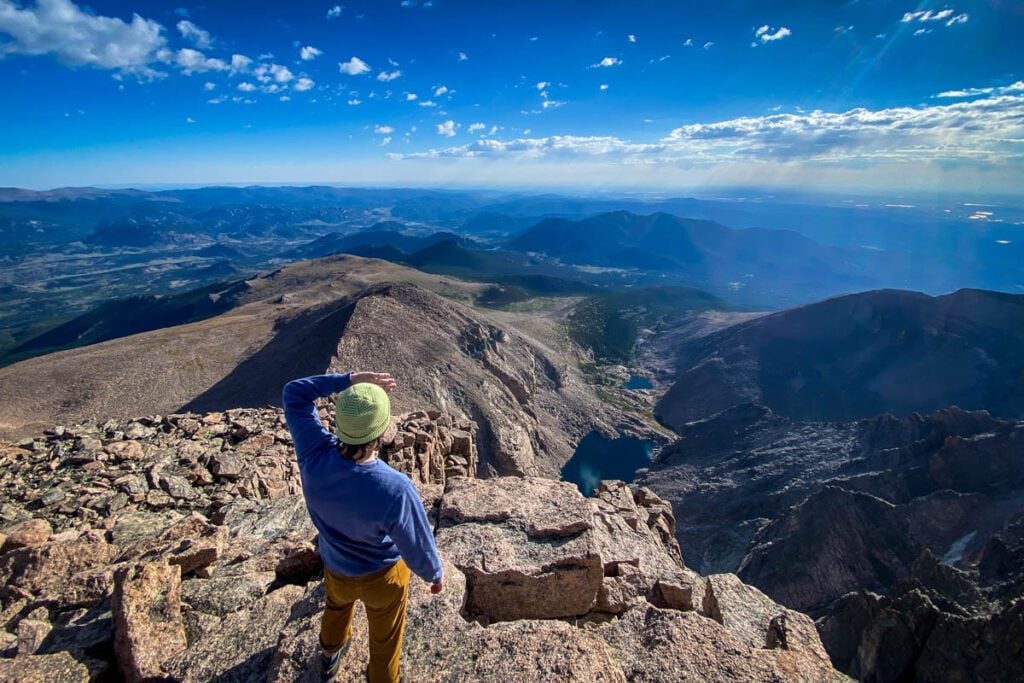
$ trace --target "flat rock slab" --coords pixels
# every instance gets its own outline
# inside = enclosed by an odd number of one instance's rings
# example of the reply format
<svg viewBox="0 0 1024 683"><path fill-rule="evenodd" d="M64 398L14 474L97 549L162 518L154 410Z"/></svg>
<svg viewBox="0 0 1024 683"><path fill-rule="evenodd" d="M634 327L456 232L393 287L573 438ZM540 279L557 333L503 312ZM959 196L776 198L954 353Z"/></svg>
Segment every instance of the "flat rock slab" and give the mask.
<svg viewBox="0 0 1024 683"><path fill-rule="evenodd" d="M603 575L602 560L596 549L592 529L593 517L589 504L571 485L544 479L501 478L485 482L459 479L451 481L441 502L440 523L437 539L441 552L465 574L467 583L466 612L471 617L481 616L494 621L567 617L586 614L596 602Z"/></svg>
<svg viewBox="0 0 1024 683"><path fill-rule="evenodd" d="M89 683L93 678L88 667L74 658L67 651L53 654L21 656L11 659L0 659L0 679L6 683Z"/></svg>
<svg viewBox="0 0 1024 683"><path fill-rule="evenodd" d="M572 484L542 478L501 477L487 480L453 479L447 485L439 513L441 525L476 523L502 524L525 531L532 538L550 537L557 538L578 534L591 528L593 524L591 511L588 502Z"/></svg>

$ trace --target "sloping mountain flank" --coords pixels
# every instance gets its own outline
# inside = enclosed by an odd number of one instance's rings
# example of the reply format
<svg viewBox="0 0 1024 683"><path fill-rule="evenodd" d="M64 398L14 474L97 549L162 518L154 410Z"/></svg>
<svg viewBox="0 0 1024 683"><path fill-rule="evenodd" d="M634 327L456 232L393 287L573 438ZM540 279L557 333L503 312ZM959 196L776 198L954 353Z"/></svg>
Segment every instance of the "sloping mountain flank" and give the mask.
<svg viewBox="0 0 1024 683"><path fill-rule="evenodd" d="M983 411L966 412L956 408L900 419L889 415L848 423L796 421L748 403L682 428L679 441L661 451L648 473L637 479L670 502L680 523L677 534L687 564L701 572L733 572L784 605L817 616L820 633L836 667L849 674L870 681L925 680L1013 680L1024 668L1019 638L1024 628L1024 490L1024 422L1001 421Z"/></svg>
<svg viewBox="0 0 1024 683"><path fill-rule="evenodd" d="M350 264L356 271L374 264L358 259L348 258L305 264L248 282L250 303L204 321L154 331L29 360L0 369L0 429L9 434L25 433L46 420L79 420L94 415L128 417L142 413L169 413L184 409L207 411L278 404L281 387L292 378L325 372L369 368L389 371L400 380L394 399L400 409L423 405L456 412L480 423L481 467L491 473L554 476L571 455L576 442L594 428L604 433L622 432L664 440L645 423L600 401L571 364L540 344L468 307L409 283L378 283L348 294L345 290L355 282L364 283L366 278L354 272L347 282L341 275ZM435 282L431 286L465 296L474 286Z"/></svg>
<svg viewBox="0 0 1024 683"><path fill-rule="evenodd" d="M658 419L674 429L743 403L756 401L787 417L811 420L852 420L889 412L898 415L932 411L954 404L966 409L985 409L1004 417L1024 417L1024 296L979 290L962 290L938 298L902 290L880 290L833 298L769 315L728 328L684 346L679 355L677 380L655 408Z"/></svg>
<svg viewBox="0 0 1024 683"><path fill-rule="evenodd" d="M324 600L323 570L280 410L232 410L207 414L180 414L56 427L16 445L0 442L0 511L0 577L5 585L0 623L0 679L20 681L316 681L319 675L318 624ZM385 445L382 458L414 480L433 523L445 573L445 590L434 597L418 578L411 581L403 657L403 679L420 682L566 682L789 681L812 683L849 680L832 667L809 617L778 605L730 573L701 577L681 564L670 507L649 490L608 480L588 499L571 485L542 478L473 478L475 424L444 413L419 411L401 416L395 442ZM365 617L358 615L338 681L363 681L369 651Z"/></svg>

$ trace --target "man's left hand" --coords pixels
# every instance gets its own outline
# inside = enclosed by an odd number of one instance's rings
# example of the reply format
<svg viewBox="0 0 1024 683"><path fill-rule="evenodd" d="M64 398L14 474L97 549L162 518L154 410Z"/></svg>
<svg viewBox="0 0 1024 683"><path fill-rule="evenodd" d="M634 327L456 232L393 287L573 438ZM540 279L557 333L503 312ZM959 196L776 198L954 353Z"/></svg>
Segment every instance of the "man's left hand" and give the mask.
<svg viewBox="0 0 1024 683"><path fill-rule="evenodd" d="M353 384L364 383L371 383L376 384L389 393L396 387L396 382L389 373L363 372L353 372L351 375L351 380Z"/></svg>

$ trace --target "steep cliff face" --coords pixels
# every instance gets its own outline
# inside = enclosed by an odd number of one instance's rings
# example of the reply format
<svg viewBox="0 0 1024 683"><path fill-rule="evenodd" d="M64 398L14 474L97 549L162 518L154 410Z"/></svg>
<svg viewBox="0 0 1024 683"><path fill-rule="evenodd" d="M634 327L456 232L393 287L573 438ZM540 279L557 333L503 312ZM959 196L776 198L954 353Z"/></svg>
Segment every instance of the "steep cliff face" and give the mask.
<svg viewBox="0 0 1024 683"><path fill-rule="evenodd" d="M0 513L7 523L0 532L0 679L21 681L87 681L119 675L129 680L317 680L319 613L323 603L322 569L279 411L266 409L180 415L54 429L39 437L0 446L6 465L0 477ZM701 577L682 565L671 508L649 490L607 481L587 500L573 486L546 479L515 477L475 480L476 426L439 412L403 415L400 433L382 456L415 480L433 521L447 576L445 592L433 597L419 579L412 582L404 659L408 681L519 681L838 680L809 617L782 607L730 574ZM339 680L361 680L367 656L365 623L361 615Z"/></svg>
<svg viewBox="0 0 1024 683"><path fill-rule="evenodd" d="M686 561L701 572L732 571L780 603L819 617L822 637L838 669L867 680L929 679L945 670L964 672L962 680L1012 680L1024 667L1024 653L1011 639L1024 625L1015 602L1024 591L1024 539L1019 531L1024 502L1024 424L996 419L984 412L967 412L956 408L900 419L888 415L852 423L809 423L783 417L762 406L748 403L687 427L639 481L672 502L676 515L685 522L678 534ZM992 674L1008 659L1017 664L1003 679Z"/></svg>

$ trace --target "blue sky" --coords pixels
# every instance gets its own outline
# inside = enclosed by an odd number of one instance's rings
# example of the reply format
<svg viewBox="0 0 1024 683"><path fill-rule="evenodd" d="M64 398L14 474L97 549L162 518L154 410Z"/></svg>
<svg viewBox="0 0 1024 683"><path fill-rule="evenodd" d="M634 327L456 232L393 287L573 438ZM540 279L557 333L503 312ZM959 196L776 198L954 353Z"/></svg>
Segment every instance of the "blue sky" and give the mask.
<svg viewBox="0 0 1024 683"><path fill-rule="evenodd" d="M452 0L355 0L339 3L210 2L203 4L0 0L0 184L44 188L64 185L306 182L656 189L743 185L855 190L946 191L1019 194L1024 174L1024 3L1009 0L794 2L464 2Z"/></svg>

